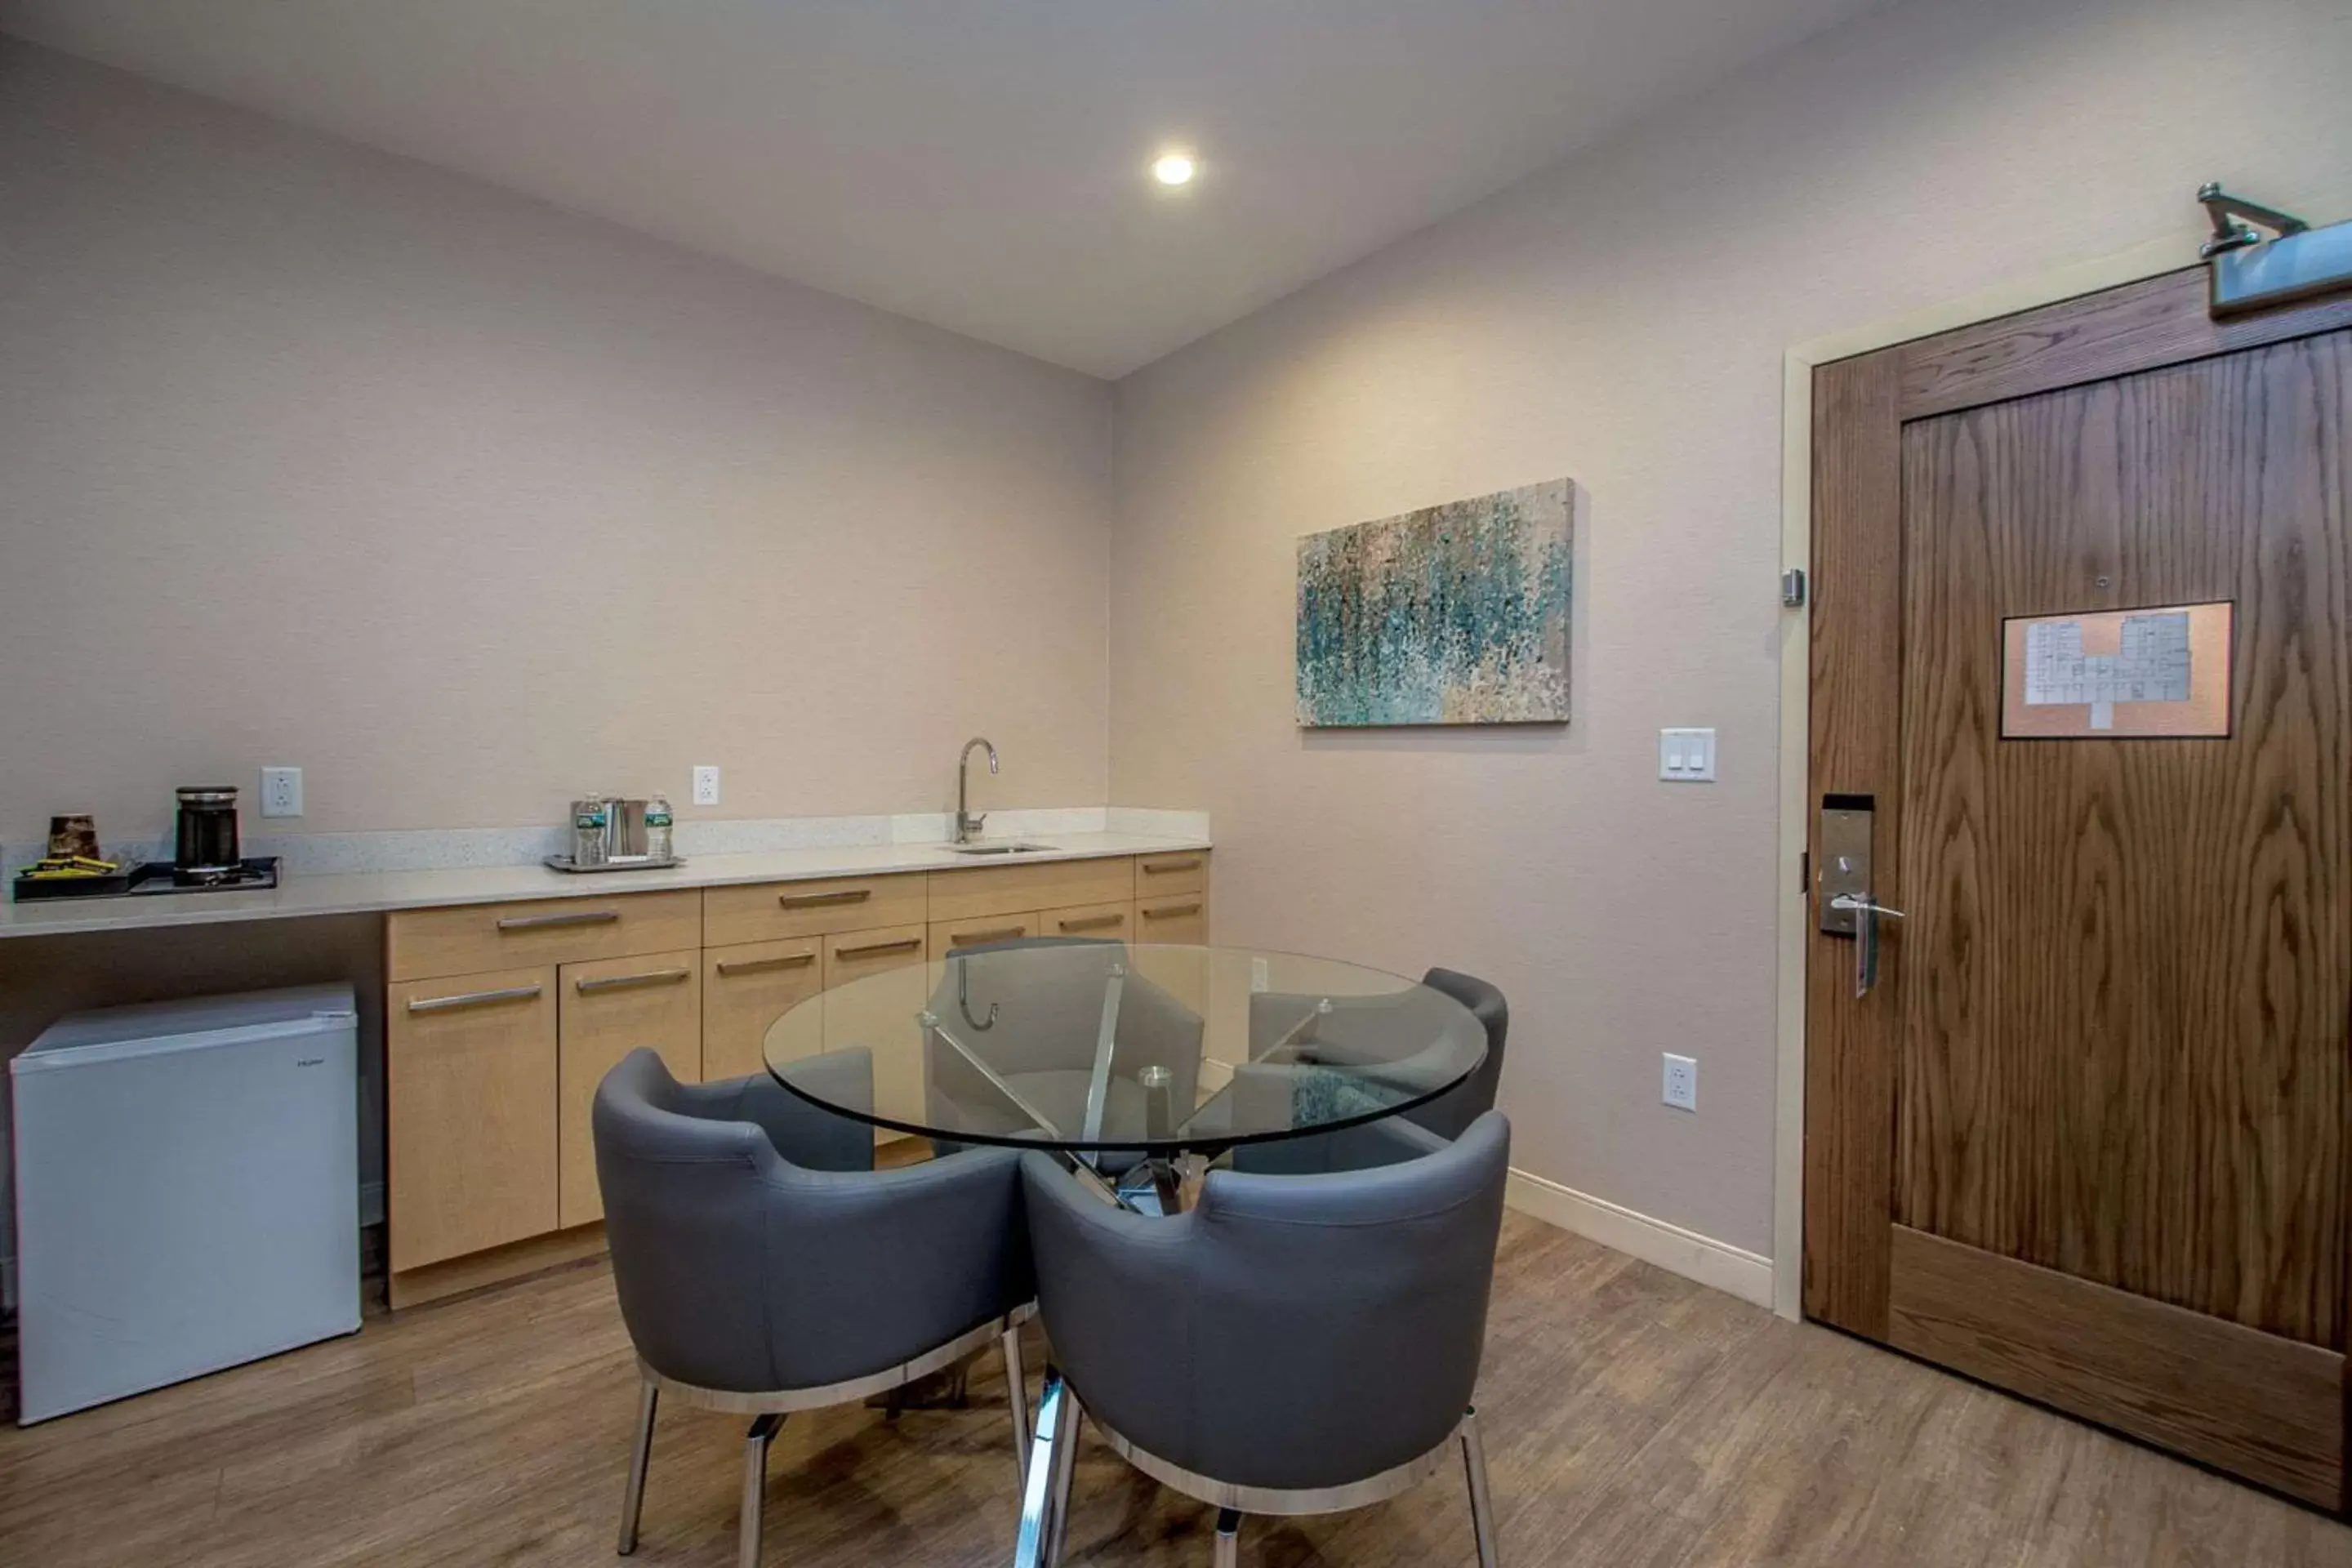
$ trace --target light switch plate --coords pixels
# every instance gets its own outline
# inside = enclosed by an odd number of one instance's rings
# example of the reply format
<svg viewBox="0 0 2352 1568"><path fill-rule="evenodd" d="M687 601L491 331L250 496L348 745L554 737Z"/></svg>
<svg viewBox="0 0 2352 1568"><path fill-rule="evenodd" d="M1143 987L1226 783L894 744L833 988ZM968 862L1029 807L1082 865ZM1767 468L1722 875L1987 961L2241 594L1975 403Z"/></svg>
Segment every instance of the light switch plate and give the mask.
<svg viewBox="0 0 2352 1568"><path fill-rule="evenodd" d="M265 766L260 772L259 816L266 818L299 818L304 815L302 773L300 768L289 766Z"/></svg>
<svg viewBox="0 0 2352 1568"><path fill-rule="evenodd" d="M1659 745L1659 779L1674 783L1715 783L1717 776L1716 731L1711 728L1698 729L1661 729Z"/></svg>
<svg viewBox="0 0 2352 1568"><path fill-rule="evenodd" d="M692 771L692 803L698 806L718 805L720 800L720 769L715 765L696 765Z"/></svg>
<svg viewBox="0 0 2352 1568"><path fill-rule="evenodd" d="M1695 1112L1696 1109L1696 1081L1697 1065L1695 1058L1672 1053L1664 1053L1662 1100L1664 1105Z"/></svg>

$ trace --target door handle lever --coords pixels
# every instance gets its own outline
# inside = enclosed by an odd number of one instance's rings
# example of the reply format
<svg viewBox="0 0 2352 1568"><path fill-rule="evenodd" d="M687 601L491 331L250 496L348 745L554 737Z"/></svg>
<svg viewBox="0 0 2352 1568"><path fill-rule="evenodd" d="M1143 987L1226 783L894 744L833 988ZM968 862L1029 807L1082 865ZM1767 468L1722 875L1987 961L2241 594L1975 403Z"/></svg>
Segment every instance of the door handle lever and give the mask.
<svg viewBox="0 0 2352 1568"><path fill-rule="evenodd" d="M1855 940L1855 998L1865 998L1876 985L1880 968L1879 922L1883 920L1901 920L1906 918L1902 911L1879 904L1868 893L1845 893L1833 896L1830 901L1831 908L1852 915Z"/></svg>
<svg viewBox="0 0 2352 1568"><path fill-rule="evenodd" d="M1899 920L1906 918L1904 912L1877 903L1867 895L1840 894L1829 900L1832 909L1861 914L1867 914L1875 918Z"/></svg>

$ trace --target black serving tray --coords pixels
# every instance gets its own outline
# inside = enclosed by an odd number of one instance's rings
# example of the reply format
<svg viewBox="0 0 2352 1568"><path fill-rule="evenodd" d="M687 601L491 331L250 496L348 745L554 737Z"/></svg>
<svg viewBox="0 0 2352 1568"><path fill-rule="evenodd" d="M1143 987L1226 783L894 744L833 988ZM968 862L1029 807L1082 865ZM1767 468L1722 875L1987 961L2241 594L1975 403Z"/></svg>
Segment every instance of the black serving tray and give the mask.
<svg viewBox="0 0 2352 1568"><path fill-rule="evenodd" d="M37 879L19 874L12 879L13 900L21 903L82 898L118 896L127 893L144 868L142 862L125 862L114 873L84 878Z"/></svg>

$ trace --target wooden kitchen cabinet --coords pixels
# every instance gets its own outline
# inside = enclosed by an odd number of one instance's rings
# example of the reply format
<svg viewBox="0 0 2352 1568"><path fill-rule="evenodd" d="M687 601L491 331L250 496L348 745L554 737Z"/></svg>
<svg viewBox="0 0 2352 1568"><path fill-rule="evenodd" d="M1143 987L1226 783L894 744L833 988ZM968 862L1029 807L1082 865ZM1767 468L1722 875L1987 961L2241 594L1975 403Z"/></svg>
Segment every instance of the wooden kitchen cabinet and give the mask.
<svg viewBox="0 0 2352 1568"><path fill-rule="evenodd" d="M800 937L779 942L743 943L703 950L703 1000L702 1067L704 1081L719 1081L766 1071L763 1047L768 1030L777 1018L823 989L822 942L816 937Z"/></svg>
<svg viewBox="0 0 2352 1568"><path fill-rule="evenodd" d="M558 975L551 966L475 973L459 980L410 981L387 987L386 1047L389 1268L397 1273L551 1231L558 1225L558 1162L553 1109L557 1089Z"/></svg>
<svg viewBox="0 0 2352 1568"><path fill-rule="evenodd" d="M602 1219L604 1209L594 1163L591 1110L596 1089L609 1069L640 1046L658 1051L673 1077L684 1082L700 1082L702 1039L700 953L696 948L677 951L566 965L560 970L558 1089L555 1106L559 1185L558 1226L569 1228Z"/></svg>
<svg viewBox="0 0 2352 1568"><path fill-rule="evenodd" d="M1156 942L1205 942L1208 862L1202 851L628 893L394 911L386 918L390 1296L395 1308L524 1274L602 1249L602 1201L595 1176L591 1108L602 1077L634 1047L653 1046L681 1081L729 1079L763 1072L765 1035L778 1016L851 981L886 975L851 998L825 999L810 1046L834 1051L904 1037L903 1023L929 999L927 961L984 942L1060 935ZM919 1106L925 1066L918 1050L888 1049L875 1062L877 1090L887 1102Z"/></svg>

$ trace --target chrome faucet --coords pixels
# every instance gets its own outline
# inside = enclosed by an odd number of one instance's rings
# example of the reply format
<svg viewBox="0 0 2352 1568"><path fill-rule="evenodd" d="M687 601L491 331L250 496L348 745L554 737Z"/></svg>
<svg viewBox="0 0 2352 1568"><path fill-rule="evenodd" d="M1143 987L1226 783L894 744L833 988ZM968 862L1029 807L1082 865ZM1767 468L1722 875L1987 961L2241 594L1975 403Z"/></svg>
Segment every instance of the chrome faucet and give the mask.
<svg viewBox="0 0 2352 1568"><path fill-rule="evenodd" d="M972 815L968 809L968 767L970 756L975 748L986 749L989 771L992 775L1000 772L998 753L992 743L984 738L975 737L967 742L960 756L958 800L953 843L969 844L981 830L986 814Z"/></svg>

